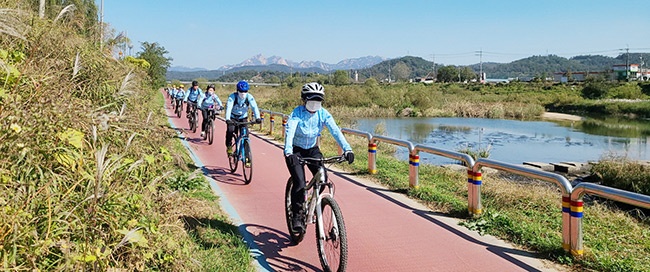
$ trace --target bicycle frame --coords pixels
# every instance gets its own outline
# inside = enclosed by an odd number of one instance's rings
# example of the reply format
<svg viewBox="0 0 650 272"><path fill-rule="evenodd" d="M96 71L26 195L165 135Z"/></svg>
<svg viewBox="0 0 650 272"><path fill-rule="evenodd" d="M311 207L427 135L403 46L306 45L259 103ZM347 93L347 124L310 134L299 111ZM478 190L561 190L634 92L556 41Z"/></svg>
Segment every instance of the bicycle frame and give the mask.
<svg viewBox="0 0 650 272"><path fill-rule="evenodd" d="M239 128L239 132L237 136L237 147L238 159L244 162L245 162L244 145L244 144L248 139L248 130L247 125L240 125Z"/></svg>
<svg viewBox="0 0 650 272"><path fill-rule="evenodd" d="M235 120L234 124L239 127L235 136L235 154L237 155L237 159L243 162L245 162L245 155L243 152L244 148L244 143L249 140L248 125L250 124L254 124L254 122L236 122Z"/></svg>
<svg viewBox="0 0 650 272"><path fill-rule="evenodd" d="M312 219L306 223L315 223L314 219L314 212L316 215L316 220L322 222L322 212L321 205L322 199L328 196L334 198L334 184L327 179L327 169L324 165L326 161L323 161L323 164L319 166L319 168L310 181L306 185L304 190L312 192L308 198L308 207L306 215L308 219ZM325 232L323 224L317 224L318 226L319 237L325 237ZM322 185L328 188L329 192L318 190ZM335 226L338 222L334 215L332 215L332 219Z"/></svg>

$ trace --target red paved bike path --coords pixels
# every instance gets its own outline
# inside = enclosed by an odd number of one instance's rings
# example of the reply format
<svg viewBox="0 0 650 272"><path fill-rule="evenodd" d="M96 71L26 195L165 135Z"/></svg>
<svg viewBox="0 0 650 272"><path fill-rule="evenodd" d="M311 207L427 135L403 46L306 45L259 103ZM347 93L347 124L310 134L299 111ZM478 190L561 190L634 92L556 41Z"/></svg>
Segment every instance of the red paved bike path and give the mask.
<svg viewBox="0 0 650 272"><path fill-rule="evenodd" d="M524 251L518 250L494 238L481 236L457 225L457 220L431 212L421 205L399 194L391 192L371 182L333 170L329 176L336 185L336 199L342 210L348 236L349 252L348 271L556 271ZM170 123L184 135L190 149L202 164L204 172L216 182L216 191L227 201L225 209L239 226L258 261L259 271L321 271L315 240L314 225L309 225L305 238L299 245L291 245L288 237L283 202L285 185L289 176L279 144L257 135L251 137L251 147L254 161L253 180L249 185L244 185L241 168L231 175L225 151L225 123L221 120L215 121L215 136L213 146L200 139L199 130L191 134L184 111L181 118L175 117L168 100L166 106ZM358 154L366 150L355 150ZM255 253L261 251L263 256Z"/></svg>

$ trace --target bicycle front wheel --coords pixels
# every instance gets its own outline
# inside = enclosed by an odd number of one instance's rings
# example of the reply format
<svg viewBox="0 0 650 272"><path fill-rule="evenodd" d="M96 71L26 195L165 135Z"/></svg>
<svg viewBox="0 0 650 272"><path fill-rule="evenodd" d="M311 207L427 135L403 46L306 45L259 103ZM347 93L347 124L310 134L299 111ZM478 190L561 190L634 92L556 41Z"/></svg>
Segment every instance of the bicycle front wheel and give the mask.
<svg viewBox="0 0 650 272"><path fill-rule="evenodd" d="M206 129L207 130L206 134L208 141L208 142L210 146L213 142L214 134L214 124L211 122L210 121Z"/></svg>
<svg viewBox="0 0 650 272"><path fill-rule="evenodd" d="M237 169L238 163L239 159L238 161L239 154L237 150L234 150L233 153L228 155L229 164L231 172L232 173L234 173ZM230 148L231 150L234 149L234 145L231 145Z"/></svg>
<svg viewBox="0 0 650 272"><path fill-rule="evenodd" d="M192 112L191 111L188 117L189 124L190 126L190 130L193 132L191 133L195 133L197 128L197 115Z"/></svg>
<svg viewBox="0 0 650 272"><path fill-rule="evenodd" d="M247 139L244 143L242 153L244 156L242 161L243 165L242 169L244 177L245 184L249 184L251 182L253 173L253 164L252 153L250 148L250 144L248 140Z"/></svg>
<svg viewBox="0 0 650 272"><path fill-rule="evenodd" d="M333 198L329 196L324 196L321 202L322 218L316 222L316 236L318 252L323 270L328 272L333 271L346 271L348 252L346 232L342 214L340 208ZM322 237L319 229L322 227L324 231L324 237Z"/></svg>

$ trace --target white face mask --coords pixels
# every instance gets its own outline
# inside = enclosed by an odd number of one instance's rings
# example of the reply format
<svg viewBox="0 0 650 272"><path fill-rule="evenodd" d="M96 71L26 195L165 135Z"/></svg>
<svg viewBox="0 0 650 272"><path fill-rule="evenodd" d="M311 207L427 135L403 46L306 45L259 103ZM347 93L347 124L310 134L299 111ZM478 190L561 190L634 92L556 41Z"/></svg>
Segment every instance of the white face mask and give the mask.
<svg viewBox="0 0 650 272"><path fill-rule="evenodd" d="M238 92L239 99L245 99L247 93L243 92Z"/></svg>
<svg viewBox="0 0 650 272"><path fill-rule="evenodd" d="M307 101L305 105L306 109L311 112L315 112L321 109L321 101Z"/></svg>

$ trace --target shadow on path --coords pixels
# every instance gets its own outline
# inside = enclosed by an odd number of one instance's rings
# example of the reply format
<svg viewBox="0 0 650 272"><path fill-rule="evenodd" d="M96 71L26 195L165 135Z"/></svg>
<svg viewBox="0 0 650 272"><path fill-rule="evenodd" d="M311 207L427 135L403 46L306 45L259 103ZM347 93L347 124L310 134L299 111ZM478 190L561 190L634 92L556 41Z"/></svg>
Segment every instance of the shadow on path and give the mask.
<svg viewBox="0 0 650 272"><path fill-rule="evenodd" d="M300 247L301 245L292 245L290 239L286 232L264 226L253 224L245 224L240 226L240 230L249 233L251 238L264 255L268 264L273 271L322 271L320 267L316 267L310 264L297 259L285 256L282 253L285 248L292 246L296 246ZM316 250L314 249L308 248L307 250Z"/></svg>

